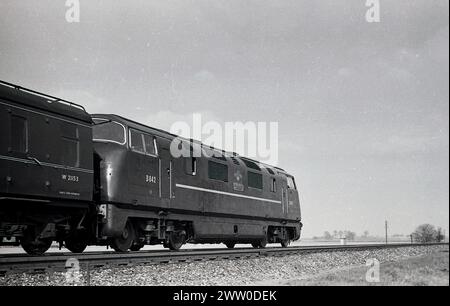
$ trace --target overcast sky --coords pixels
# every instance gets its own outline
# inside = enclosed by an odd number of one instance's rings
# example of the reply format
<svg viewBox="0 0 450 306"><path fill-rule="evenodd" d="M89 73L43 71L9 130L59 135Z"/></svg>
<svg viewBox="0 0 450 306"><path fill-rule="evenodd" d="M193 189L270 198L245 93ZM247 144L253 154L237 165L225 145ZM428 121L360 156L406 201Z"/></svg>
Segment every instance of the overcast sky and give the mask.
<svg viewBox="0 0 450 306"><path fill-rule="evenodd" d="M366 230L374 234L383 234L385 218L390 222L390 232L408 234L418 225L426 222L449 228L449 1L381 0L381 23L367 23L365 0L277 1L250 0L192 1L100 1L81 0L81 23L66 23L65 0L1 0L0 5L0 79L16 83L83 104L89 112L117 113L146 124L167 129L176 120L192 120L192 112L201 113L205 118L220 121L279 121L279 165L295 175L301 195L305 236L320 235L326 230L351 230L361 233Z"/></svg>

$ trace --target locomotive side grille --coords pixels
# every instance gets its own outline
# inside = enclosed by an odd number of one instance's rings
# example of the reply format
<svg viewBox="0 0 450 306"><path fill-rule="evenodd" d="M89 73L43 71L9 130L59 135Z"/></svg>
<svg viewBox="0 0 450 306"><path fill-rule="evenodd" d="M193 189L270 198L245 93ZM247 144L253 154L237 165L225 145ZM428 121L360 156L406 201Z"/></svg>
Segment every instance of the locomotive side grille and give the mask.
<svg viewBox="0 0 450 306"><path fill-rule="evenodd" d="M274 173L272 169L268 168L266 168L269 173L273 175L274 175Z"/></svg>
<svg viewBox="0 0 450 306"><path fill-rule="evenodd" d="M245 163L248 168L254 169L259 171L261 170L259 166L257 165L258 164L252 161L247 159L241 158L241 160Z"/></svg>
<svg viewBox="0 0 450 306"><path fill-rule="evenodd" d="M239 165L240 165L239 161L234 157L231 157L232 160L234 164Z"/></svg>

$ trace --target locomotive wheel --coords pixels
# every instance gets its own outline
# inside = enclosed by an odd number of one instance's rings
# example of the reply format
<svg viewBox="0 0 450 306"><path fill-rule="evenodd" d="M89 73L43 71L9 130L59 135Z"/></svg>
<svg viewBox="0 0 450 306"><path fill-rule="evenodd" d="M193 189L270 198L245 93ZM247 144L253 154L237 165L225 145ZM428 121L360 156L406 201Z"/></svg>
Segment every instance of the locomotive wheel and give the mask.
<svg viewBox="0 0 450 306"><path fill-rule="evenodd" d="M259 243L259 248L265 248L267 244L267 239L262 239L264 240L260 240Z"/></svg>
<svg viewBox="0 0 450 306"><path fill-rule="evenodd" d="M288 247L290 245L290 241L291 242L289 238L287 238L282 240L281 241L281 246L284 248Z"/></svg>
<svg viewBox="0 0 450 306"><path fill-rule="evenodd" d="M186 234L179 232L171 232L169 236L168 242L167 245L168 246L170 250L174 250L176 251L180 249L185 242L186 238Z"/></svg>
<svg viewBox="0 0 450 306"><path fill-rule="evenodd" d="M25 250L27 254L34 255L41 255L45 253L50 247L53 241L51 238L47 238L41 239L37 237L34 235L34 231L30 230L26 230L23 237L20 240L21 245L24 250Z"/></svg>
<svg viewBox="0 0 450 306"><path fill-rule="evenodd" d="M70 235L65 239L65 247L73 253L81 253L86 249L87 245L87 241L85 236L81 233L74 233Z"/></svg>
<svg viewBox="0 0 450 306"><path fill-rule="evenodd" d="M236 243L234 242L226 242L225 244L227 248L231 249L235 247Z"/></svg>
<svg viewBox="0 0 450 306"><path fill-rule="evenodd" d="M267 238L263 238L265 239L262 239L258 241L252 243L251 245L255 248L265 248L267 244Z"/></svg>
<svg viewBox="0 0 450 306"><path fill-rule="evenodd" d="M135 236L134 233L134 229L131 223L129 222L128 221L120 237L116 237L112 239L111 246L116 252L125 252L132 247Z"/></svg>
<svg viewBox="0 0 450 306"><path fill-rule="evenodd" d="M141 244L133 243L131 247L130 248L131 251L139 251L144 245L145 244Z"/></svg>

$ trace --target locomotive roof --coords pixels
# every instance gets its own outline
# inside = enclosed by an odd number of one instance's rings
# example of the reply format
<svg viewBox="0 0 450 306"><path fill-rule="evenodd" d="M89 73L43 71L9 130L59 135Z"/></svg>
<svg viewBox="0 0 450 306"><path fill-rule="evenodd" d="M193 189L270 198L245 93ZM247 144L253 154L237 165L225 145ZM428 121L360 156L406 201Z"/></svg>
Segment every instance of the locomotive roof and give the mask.
<svg viewBox="0 0 450 306"><path fill-rule="evenodd" d="M11 83L5 82L0 80L0 99L6 100L46 111L60 115L83 121L90 124L92 121L90 116L81 105L52 96L19 86Z"/></svg>
<svg viewBox="0 0 450 306"><path fill-rule="evenodd" d="M212 147L204 144L198 140L190 139L185 138L168 132L164 130L148 126L144 124L123 117L118 115L112 114L92 114L93 117L98 116L107 117L112 120L116 120L129 126L129 127L137 129L145 132L145 130L157 136L163 137L171 140L174 138L178 137L186 141L192 141L194 142L221 153L223 155L229 157L239 158L241 161L246 160L253 162L264 168L272 169L272 171L276 171L278 174L291 175L281 168L269 165L253 159L241 156L234 152L229 152Z"/></svg>

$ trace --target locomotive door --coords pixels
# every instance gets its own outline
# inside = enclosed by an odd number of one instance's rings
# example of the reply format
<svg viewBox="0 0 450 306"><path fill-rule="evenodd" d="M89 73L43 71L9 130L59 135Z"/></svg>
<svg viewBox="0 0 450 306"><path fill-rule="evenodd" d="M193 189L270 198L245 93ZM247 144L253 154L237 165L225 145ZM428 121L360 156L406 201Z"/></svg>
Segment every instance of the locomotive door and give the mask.
<svg viewBox="0 0 450 306"><path fill-rule="evenodd" d="M158 198L159 189L157 184L158 168L158 161L154 151L156 151L153 139L151 135L130 128L129 137L130 149L131 149L128 155L128 168L129 188L129 192L132 198L130 199L135 203L148 205L152 203L154 198Z"/></svg>
<svg viewBox="0 0 450 306"><path fill-rule="evenodd" d="M287 192L287 203L288 211L292 214L297 214L299 211L299 207L298 205L294 205L294 203L299 203L299 199L295 182L293 177L289 176L287 178L287 183L288 187Z"/></svg>
<svg viewBox="0 0 450 306"><path fill-rule="evenodd" d="M289 203L287 185L287 182L284 178L281 183L281 190L282 200L281 198L282 214L284 218L286 218L288 214L289 205L287 204Z"/></svg>
<svg viewBox="0 0 450 306"><path fill-rule="evenodd" d="M171 155L168 149L163 148L160 153L159 168L160 196L164 205L162 206L169 206L171 196L173 191L172 187L173 183L172 180L173 176L172 171L173 173L173 164Z"/></svg>

